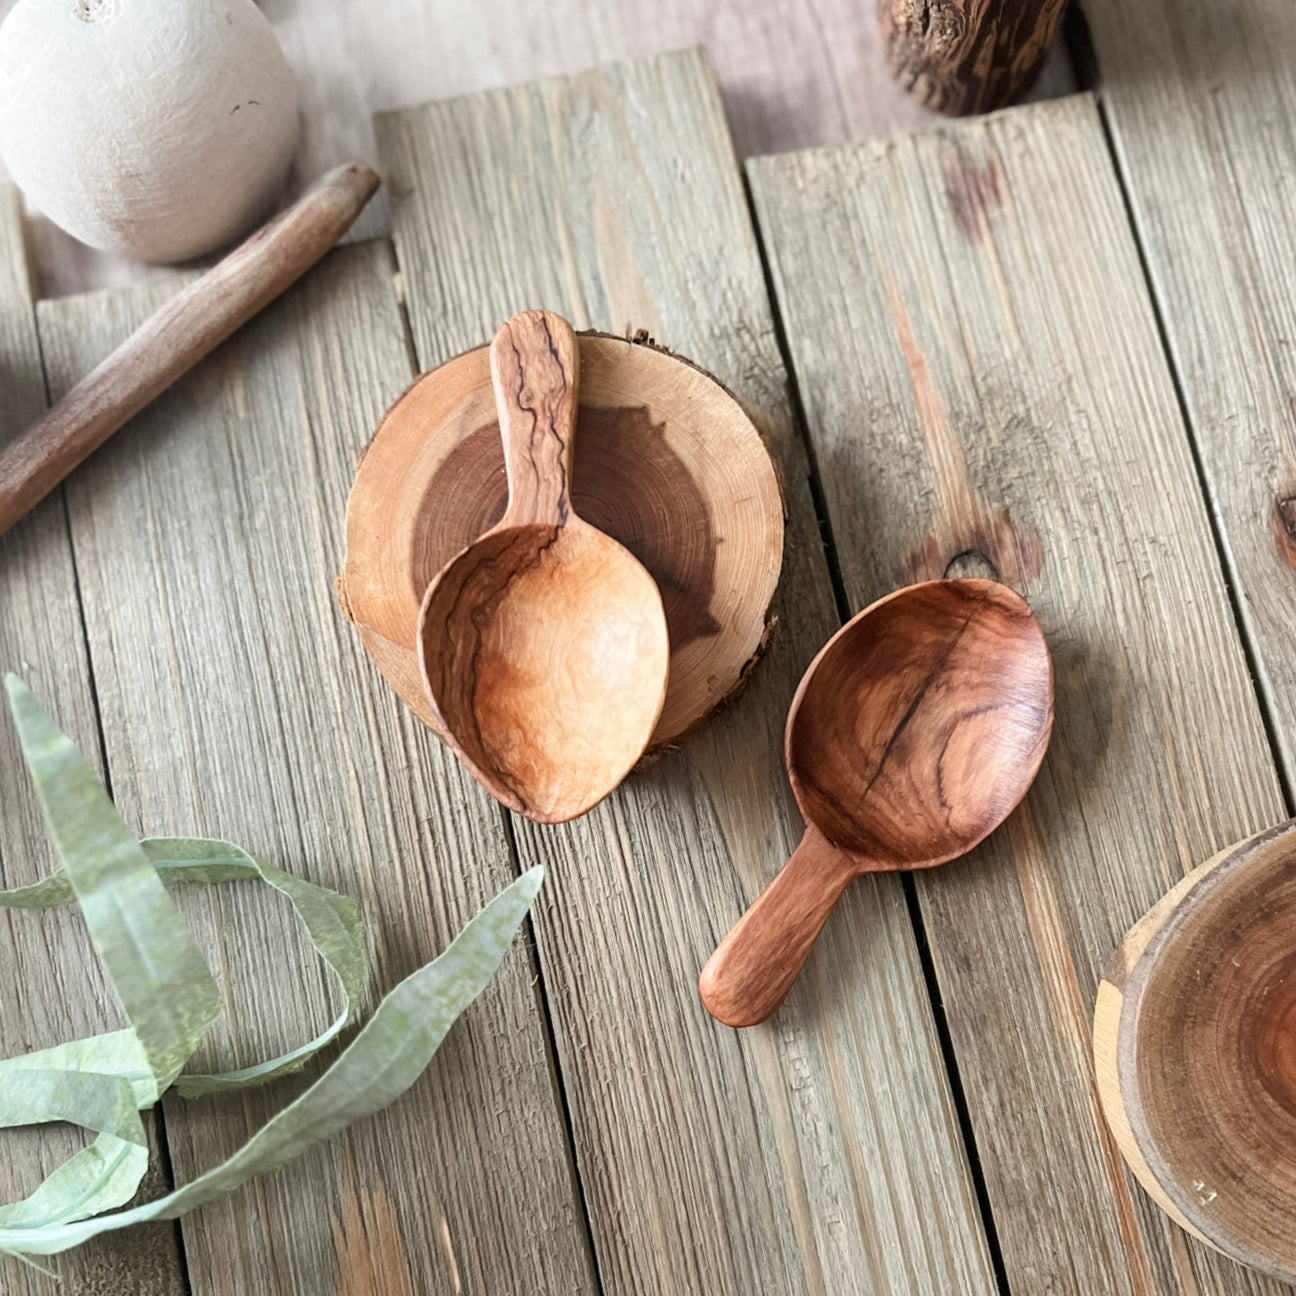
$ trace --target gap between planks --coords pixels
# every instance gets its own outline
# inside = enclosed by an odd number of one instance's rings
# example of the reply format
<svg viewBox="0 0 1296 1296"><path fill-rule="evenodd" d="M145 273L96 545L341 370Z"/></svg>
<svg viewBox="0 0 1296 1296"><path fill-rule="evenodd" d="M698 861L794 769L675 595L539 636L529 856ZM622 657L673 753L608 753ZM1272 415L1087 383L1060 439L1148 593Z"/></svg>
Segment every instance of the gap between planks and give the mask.
<svg viewBox="0 0 1296 1296"><path fill-rule="evenodd" d="M993 1292L997 1290L949 1096L899 879L874 879L853 890L845 910L870 939L852 944L840 927L773 1027L737 1035L707 1018L695 995L696 971L746 896L780 864L800 830L782 772L779 735L799 670L838 622L799 442L794 433L753 231L706 56L693 51L390 114L378 123L421 368L478 342L514 309L541 304L566 311L576 327L640 325L744 395L784 467L791 521L780 631L743 700L580 822L549 831L518 824L523 863L548 862L554 907L536 914L537 933L600 1269L608 1292Z"/></svg>
<svg viewBox="0 0 1296 1296"><path fill-rule="evenodd" d="M66 485L110 760L122 813L153 831L189 830L227 836L358 899L370 920L375 982L384 989L427 958L516 870L496 807L469 795L470 780L377 679L333 601L345 502L354 463L382 412L412 377L395 294L389 244L343 248L143 415ZM183 1223L193 1291L454 1291L457 1283L490 1290L596 1290L536 995L534 955L524 939L449 1039L426 1077L395 1108ZM287 915L246 887L177 896L223 978L229 1018L212 1043L243 1061L280 1050L329 1013L325 980ZM62 390L158 303L162 288L43 304L41 320L53 386ZM219 1160L295 1091L291 1082L224 1101L167 1105L176 1172L186 1179ZM279 951L271 977L238 966L242 950Z"/></svg>
<svg viewBox="0 0 1296 1296"><path fill-rule="evenodd" d="M21 673L80 745L92 767L107 778L64 493L61 487L0 541L0 670ZM44 914L5 911L3 949L12 955L12 987L0 1029L0 1053L26 1051L94 1033L121 1022L114 1005L106 1022L92 1010L112 1000L78 915L70 909ZM0 409L0 441L18 433L47 407L44 372L24 252L18 192L11 185L0 186L0 367L5 379L5 399ZM133 1287L144 1296L178 1296L185 1288L177 1227L165 1222L146 1226L134 1234L103 1237L55 1261L68 1291L109 1292ZM7 712L0 726L0 795L6 832L0 847L0 887L28 884L51 872L56 863ZM32 1190L47 1171L85 1143L69 1127L6 1131L0 1200L10 1200ZM7 1258L0 1259L4 1289L16 1296L45 1296L50 1280L33 1269ZM156 1196L169 1186L160 1120L145 1116L154 1162L141 1190Z"/></svg>
<svg viewBox="0 0 1296 1296"><path fill-rule="evenodd" d="M1296 813L1296 667L1289 647L1296 638L1296 509L1284 515L1283 500L1296 497L1296 367L1291 351L1296 334L1287 233L1296 170L1296 84L1287 53L1296 47L1296 10L1281 0L1238 0L1223 9L1198 0L1170 5L1160 0L1129 7L1116 0L1092 0L1086 6L1093 43L1103 72L1102 110L1177 384L1271 742L1277 752L1287 811Z"/></svg>
<svg viewBox="0 0 1296 1296"><path fill-rule="evenodd" d="M975 551L1034 601L1054 642L1059 674L1058 729L1040 781L1015 819L969 861L916 879L1013 1290L1216 1293L1272 1289L1213 1253L1189 1246L1135 1190L1106 1139L1091 1091L1087 1028L1095 975L1119 934L1180 871L1281 812L1281 800L1210 535L1209 524L1105 140L1091 102L1084 99L1019 110L886 143L759 160L749 165L752 188L827 496L828 518L853 609L901 581L939 576L956 555ZM1106 662L1091 655L1114 627L1126 648ZM1084 775L1097 744L1104 778ZM1226 745L1203 769L1199 751ZM869 481L862 501L849 483Z"/></svg>

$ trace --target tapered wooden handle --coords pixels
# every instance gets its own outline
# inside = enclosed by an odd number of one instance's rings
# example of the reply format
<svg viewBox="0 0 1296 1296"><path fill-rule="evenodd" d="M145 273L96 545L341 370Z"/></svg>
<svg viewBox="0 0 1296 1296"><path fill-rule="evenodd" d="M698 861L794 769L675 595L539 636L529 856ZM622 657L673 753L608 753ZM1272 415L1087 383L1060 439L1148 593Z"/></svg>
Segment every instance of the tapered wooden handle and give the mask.
<svg viewBox="0 0 1296 1296"><path fill-rule="evenodd" d="M333 169L320 183L158 311L51 410L0 452L0 534L4 533L119 428L297 280L327 252L349 228L380 185L379 177L366 165L352 164Z"/></svg>
<svg viewBox="0 0 1296 1296"><path fill-rule="evenodd" d="M498 332L491 346L491 368L504 448L510 499L502 526L537 525L565 526L570 516L570 478L579 385L579 352L574 332L564 319L548 311L528 311L512 317Z"/></svg>
<svg viewBox="0 0 1296 1296"><path fill-rule="evenodd" d="M719 945L701 973L698 990L704 1006L715 1018L732 1027L755 1025L771 1016L788 994L832 908L859 868L859 862L832 846L815 827L808 825L801 844L781 871Z"/></svg>

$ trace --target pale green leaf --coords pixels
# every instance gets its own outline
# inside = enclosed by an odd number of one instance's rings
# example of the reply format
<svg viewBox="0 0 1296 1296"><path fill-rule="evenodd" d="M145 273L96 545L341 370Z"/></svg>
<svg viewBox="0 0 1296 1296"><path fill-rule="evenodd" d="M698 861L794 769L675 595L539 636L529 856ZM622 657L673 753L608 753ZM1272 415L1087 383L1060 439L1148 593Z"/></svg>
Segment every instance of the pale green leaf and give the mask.
<svg viewBox="0 0 1296 1296"><path fill-rule="evenodd" d="M538 891L544 873L539 867L522 876L479 913L439 958L411 975L388 994L350 1045L309 1089L272 1119L227 1161L159 1200L110 1215L43 1228L0 1228L0 1252L23 1255L49 1255L74 1247L103 1232L154 1219L170 1219L231 1192L256 1175L278 1169L320 1141L390 1104L410 1087L427 1066L454 1021L486 985L500 963Z"/></svg>
<svg viewBox="0 0 1296 1296"><path fill-rule="evenodd" d="M6 684L25 759L68 880L80 902L92 940L162 1090L169 1087L221 1011L220 993L207 965L137 839L126 828L97 778L75 747L42 710L26 685L10 674Z"/></svg>

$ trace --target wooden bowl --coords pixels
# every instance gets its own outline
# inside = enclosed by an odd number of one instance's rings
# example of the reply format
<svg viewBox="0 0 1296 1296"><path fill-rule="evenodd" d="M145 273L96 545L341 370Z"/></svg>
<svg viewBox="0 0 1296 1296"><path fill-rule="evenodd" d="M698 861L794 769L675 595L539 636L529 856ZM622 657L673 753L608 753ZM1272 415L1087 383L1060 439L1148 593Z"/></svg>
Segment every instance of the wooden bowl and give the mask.
<svg viewBox="0 0 1296 1296"><path fill-rule="evenodd" d="M581 516L628 548L652 574L661 591L671 642L669 688L651 746L677 741L738 690L765 642L769 608L781 571L784 524L783 504L775 469L756 426L738 401L713 376L654 346L599 334L579 337L582 380L572 502ZM348 506L345 567L337 583L341 604L379 670L414 713L431 728L438 729L420 679L415 638L420 605L429 583L453 557L500 519L506 502L506 480L487 346L459 356L417 380L386 415L359 466Z"/></svg>
<svg viewBox="0 0 1296 1296"><path fill-rule="evenodd" d="M1294 821L1223 851L1181 882L1133 928L1114 956L1100 985L1095 1016L1095 1063L1104 1110L1122 1152L1145 1189L1178 1224L1234 1259L1290 1283L1296 1282L1296 825Z"/></svg>

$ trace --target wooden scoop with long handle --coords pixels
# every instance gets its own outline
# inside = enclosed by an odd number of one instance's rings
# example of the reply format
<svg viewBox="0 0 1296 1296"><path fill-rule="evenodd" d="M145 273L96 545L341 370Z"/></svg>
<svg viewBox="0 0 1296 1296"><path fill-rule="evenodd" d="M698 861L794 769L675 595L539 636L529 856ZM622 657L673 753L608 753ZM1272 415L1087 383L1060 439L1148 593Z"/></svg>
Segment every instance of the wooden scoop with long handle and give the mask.
<svg viewBox="0 0 1296 1296"><path fill-rule="evenodd" d="M491 344L491 364L510 496L503 519L461 553L430 584L421 610L418 637L422 677L442 732L469 772L500 802L537 822L558 823L581 815L611 792L641 758L663 708L669 663L668 631L658 586L637 559L616 541L579 517L572 506L570 488L579 386L579 355L575 335L566 321L549 312L529 311L510 318Z"/></svg>
<svg viewBox="0 0 1296 1296"><path fill-rule="evenodd" d="M1025 795L1045 754L1054 714L1051 659L1038 622L1023 599L1003 585L978 579L930 582L900 590L863 611L834 636L810 665L791 704L785 738L787 771L806 822L805 836L789 861L718 947L699 977L700 998L712 1015L732 1026L750 1026L768 1018L785 998L836 901L853 878L867 872L928 868L962 856L998 826Z"/></svg>
<svg viewBox="0 0 1296 1296"><path fill-rule="evenodd" d="M0 450L0 535L9 529L117 430L309 270L348 230L380 185L379 176L367 166L355 162L332 170L309 192L257 232L194 283L176 295L38 421Z"/></svg>

